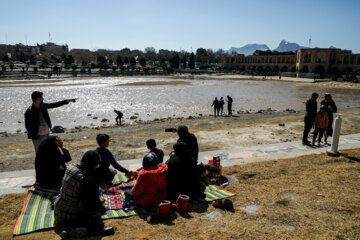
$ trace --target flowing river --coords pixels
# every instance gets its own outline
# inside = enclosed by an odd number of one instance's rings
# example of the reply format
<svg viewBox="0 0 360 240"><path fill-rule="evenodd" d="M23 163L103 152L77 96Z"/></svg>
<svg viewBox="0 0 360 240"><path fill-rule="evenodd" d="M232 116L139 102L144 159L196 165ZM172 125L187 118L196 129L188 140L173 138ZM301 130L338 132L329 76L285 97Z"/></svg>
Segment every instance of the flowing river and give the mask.
<svg viewBox="0 0 360 240"><path fill-rule="evenodd" d="M330 92L339 109L347 107L360 107L359 89L343 88L326 88L320 85L277 81L229 80L178 79L163 77L132 77L100 78L82 79L45 80L0 80L0 131L16 132L19 128L24 132L24 112L31 104L31 92L41 90L44 94L44 102L53 102L71 98L78 98L77 102L54 109L49 110L53 125L61 125L67 128L71 128L79 125L84 126L98 126L104 124L100 121L104 118L109 119L111 124L115 123L115 114L113 110L117 109L123 112L126 122L131 122L130 116L137 115L138 119L147 120L158 118L196 116L200 114L213 114L211 104L215 97L226 99L227 94L233 97L233 108L234 112L241 110L256 110L270 108L280 111L287 109L304 110L304 102L310 97L312 92L317 91L321 101L325 92ZM226 113L226 104L223 109Z"/></svg>

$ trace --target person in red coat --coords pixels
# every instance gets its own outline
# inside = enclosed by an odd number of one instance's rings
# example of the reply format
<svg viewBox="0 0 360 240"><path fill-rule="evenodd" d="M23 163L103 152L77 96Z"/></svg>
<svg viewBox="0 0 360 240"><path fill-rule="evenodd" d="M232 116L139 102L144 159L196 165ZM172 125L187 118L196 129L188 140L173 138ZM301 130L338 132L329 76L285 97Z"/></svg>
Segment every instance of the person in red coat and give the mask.
<svg viewBox="0 0 360 240"><path fill-rule="evenodd" d="M125 194L127 198L133 198L135 204L141 207L150 207L155 206L167 198L166 191L166 177L167 165L163 163L159 163L156 155L152 152L145 154L143 161L143 169L139 173L135 186L131 189L125 190Z"/></svg>

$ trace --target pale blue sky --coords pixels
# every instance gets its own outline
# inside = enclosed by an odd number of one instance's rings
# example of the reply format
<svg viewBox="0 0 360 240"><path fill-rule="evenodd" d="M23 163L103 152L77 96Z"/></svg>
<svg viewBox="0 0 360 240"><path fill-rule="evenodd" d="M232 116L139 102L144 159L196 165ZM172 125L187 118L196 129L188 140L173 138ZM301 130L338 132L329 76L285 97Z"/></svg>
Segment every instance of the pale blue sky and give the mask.
<svg viewBox="0 0 360 240"><path fill-rule="evenodd" d="M74 0L1 0L0 29L0 43L14 44L18 42L32 44L48 42L48 32L51 32L52 41L59 44L68 44L70 48L87 48L92 50L100 48L111 49L121 49L127 47L131 49L143 49L148 46L153 46L158 50L162 48L167 49L193 51L200 47L226 50L232 47L240 47L249 43L261 43L266 44L272 49L276 48L280 41L284 39L308 47L309 34L312 38L312 47L328 47L332 45L336 47L360 52L360 0L261 0L184 0L180 1L164 0L120 0L116 1Z"/></svg>

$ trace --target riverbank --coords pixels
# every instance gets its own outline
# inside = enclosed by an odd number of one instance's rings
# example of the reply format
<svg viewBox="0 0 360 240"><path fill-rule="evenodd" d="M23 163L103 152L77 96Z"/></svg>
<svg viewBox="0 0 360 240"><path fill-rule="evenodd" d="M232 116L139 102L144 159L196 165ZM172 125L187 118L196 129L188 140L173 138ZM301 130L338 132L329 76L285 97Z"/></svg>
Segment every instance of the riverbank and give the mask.
<svg viewBox="0 0 360 240"><path fill-rule="evenodd" d="M189 213L184 215L173 212L169 221L148 224L143 216L106 220L104 224L115 227L115 234L111 236L101 237L101 239L191 239L214 239L218 238L227 239L357 239L360 234L359 220L360 216L359 174L360 170L360 149L342 150L342 155L336 158L327 156L323 154L310 155L287 159L253 163L240 166L224 167L223 174L236 180L225 189L238 194L230 199L234 202L235 213L228 212L215 208L207 203L191 202L189 206ZM0 221L0 239L11 239L14 226L21 210L25 194L10 194L0 196L0 213L2 217ZM16 237L20 239L61 239L54 230L50 230ZM88 237L85 239L98 239L98 237Z"/></svg>
<svg viewBox="0 0 360 240"><path fill-rule="evenodd" d="M138 121L133 124L127 124L123 126L109 125L102 127L78 127L73 129L69 129L64 133L57 134L64 140L64 147L70 151L73 160L69 164L78 163L85 151L91 150L97 147L95 138L98 133L107 133L111 138L110 149L117 160L123 160L141 158L147 151L145 143L147 139L152 138L156 139L158 146L164 150L166 157L172 150L172 146L177 140L177 134L164 132L166 128L175 127L183 124L188 126L191 132L195 133L198 139L200 151L209 151L234 148L236 147L275 143L296 141L301 139L303 130L303 112L289 111L279 112L268 109L254 113L239 113L232 117L226 117L200 116L189 118L166 118L149 121ZM0 136L0 150L2 153L2 158L0 162L0 172L30 169L34 169L34 160L35 156L31 140L28 140L25 133L20 133L8 134L2 133ZM356 108L349 108L341 112L343 119L341 133L346 134L360 133L360 109Z"/></svg>

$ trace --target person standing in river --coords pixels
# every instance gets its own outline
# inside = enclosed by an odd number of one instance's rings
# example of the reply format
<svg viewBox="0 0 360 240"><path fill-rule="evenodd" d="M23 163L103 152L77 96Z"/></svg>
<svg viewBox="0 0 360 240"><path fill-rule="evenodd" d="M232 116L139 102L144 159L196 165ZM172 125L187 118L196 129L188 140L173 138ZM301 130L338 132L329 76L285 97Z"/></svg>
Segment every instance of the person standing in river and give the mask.
<svg viewBox="0 0 360 240"><path fill-rule="evenodd" d="M219 101L219 107L221 117L223 114L223 107L225 103L224 99L223 98L222 96Z"/></svg>
<svg viewBox="0 0 360 240"><path fill-rule="evenodd" d="M302 143L305 145L310 145L310 141L308 141L308 135L314 123L315 118L317 114L317 103L318 93L314 92L311 97L306 103L306 111L304 119L304 129Z"/></svg>
<svg viewBox="0 0 360 240"><path fill-rule="evenodd" d="M232 105L233 99L229 96L227 96L227 100L228 114L230 116L232 116Z"/></svg>
<svg viewBox="0 0 360 240"><path fill-rule="evenodd" d="M118 116L114 119L116 120L116 125L121 125L121 118L123 117L123 113L121 111L114 109L114 111L117 115Z"/></svg>
<svg viewBox="0 0 360 240"><path fill-rule="evenodd" d="M43 103L43 93L38 91L34 91L31 96L32 100L32 104L26 111L24 115L25 119L25 127L27 131L28 138L32 140L35 149L35 153L36 153L41 142L49 135L51 127L52 127L50 117L47 109L56 108L62 106L71 102L75 102L77 99L70 99L57 102L53 103Z"/></svg>
<svg viewBox="0 0 360 240"><path fill-rule="evenodd" d="M219 102L216 96L211 106L215 107L214 108L214 115L216 118L217 114L219 117Z"/></svg>
<svg viewBox="0 0 360 240"><path fill-rule="evenodd" d="M328 126L325 133L325 138L324 140L326 144L328 136L332 136L333 134L333 126L332 128L333 120L333 113L335 113L337 112L337 108L335 103L332 98L332 97L329 93L325 93L324 99L321 103L321 105L325 106L325 111L328 115Z"/></svg>

